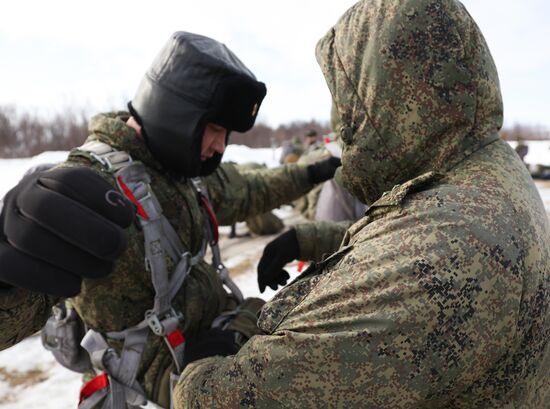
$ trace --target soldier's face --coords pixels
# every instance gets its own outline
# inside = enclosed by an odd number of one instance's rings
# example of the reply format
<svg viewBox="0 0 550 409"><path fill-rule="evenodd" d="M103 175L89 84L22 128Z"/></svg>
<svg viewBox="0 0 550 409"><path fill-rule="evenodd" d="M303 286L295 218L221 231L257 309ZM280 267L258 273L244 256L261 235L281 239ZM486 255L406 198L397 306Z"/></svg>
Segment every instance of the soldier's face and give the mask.
<svg viewBox="0 0 550 409"><path fill-rule="evenodd" d="M201 149L201 161L204 161L210 158L216 153L224 154L223 153L226 147L225 143L226 139L227 129L222 126L212 123L207 123L203 135Z"/></svg>

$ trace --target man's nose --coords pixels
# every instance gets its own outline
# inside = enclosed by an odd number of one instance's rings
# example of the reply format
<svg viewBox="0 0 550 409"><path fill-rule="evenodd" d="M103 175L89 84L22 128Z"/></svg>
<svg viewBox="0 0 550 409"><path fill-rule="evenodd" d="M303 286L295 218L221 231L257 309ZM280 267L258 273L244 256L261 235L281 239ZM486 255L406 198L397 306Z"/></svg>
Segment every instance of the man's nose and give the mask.
<svg viewBox="0 0 550 409"><path fill-rule="evenodd" d="M220 154L223 154L225 150L226 146L226 139L225 134L223 137L217 138L216 139L213 147L216 152Z"/></svg>

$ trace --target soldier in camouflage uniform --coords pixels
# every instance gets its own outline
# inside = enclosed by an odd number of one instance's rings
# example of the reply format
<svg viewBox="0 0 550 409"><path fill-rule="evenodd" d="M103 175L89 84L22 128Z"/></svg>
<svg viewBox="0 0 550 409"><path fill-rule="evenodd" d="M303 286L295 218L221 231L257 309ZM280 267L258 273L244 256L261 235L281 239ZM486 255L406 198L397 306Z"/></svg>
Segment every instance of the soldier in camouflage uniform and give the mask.
<svg viewBox="0 0 550 409"><path fill-rule="evenodd" d="M550 229L545 210L532 180L515 152L497 135L502 123L502 102L496 69L483 35L462 4L454 0L364 0L351 7L317 45L317 57L341 117L343 142L342 179L352 193L370 206L366 216L349 228L337 252L312 266L263 307L258 324L266 334L252 337L234 357L209 357L187 365L176 387L176 407L273 408L549 408L550 328ZM298 242L300 258L311 257L309 244L328 235L322 233Z"/></svg>
<svg viewBox="0 0 550 409"><path fill-rule="evenodd" d="M132 112L96 116L91 120L89 142L101 142L143 164L151 180L150 184L166 217L187 251L197 255L205 241L206 215L190 177L202 175L208 190L210 202L220 223L229 224L266 211L295 199L334 174L335 166L331 163L309 166L290 165L269 171L240 174L232 164L219 165L230 130L245 131L253 125L266 87L222 44L208 38L180 31L172 36L147 73L129 107ZM72 151L67 161L59 167L27 176L6 195L0 218L0 349L7 348L40 329L48 318L52 306L67 297L87 326L102 334L124 330L139 323L152 305L156 290L145 262L144 233L134 218L136 207L112 188L119 182L95 153L78 148ZM199 259L174 297L172 307L184 315L179 328L190 339L210 327L215 318L237 306L235 297L225 290L214 266ZM147 398L166 408L170 408L169 385L173 363L163 338L149 334L136 377ZM204 339L189 352L189 358L213 353L224 355L237 351L236 341L258 333L254 313L259 307L257 299L242 305L234 322L214 334L233 343L230 347L217 348L216 339ZM115 339L108 339L111 348L120 353L122 345ZM170 269L174 267L164 253Z"/></svg>
<svg viewBox="0 0 550 409"><path fill-rule="evenodd" d="M322 145L320 140L319 142L317 131L314 129L310 129L305 133L304 140L304 154L308 154L321 147Z"/></svg>

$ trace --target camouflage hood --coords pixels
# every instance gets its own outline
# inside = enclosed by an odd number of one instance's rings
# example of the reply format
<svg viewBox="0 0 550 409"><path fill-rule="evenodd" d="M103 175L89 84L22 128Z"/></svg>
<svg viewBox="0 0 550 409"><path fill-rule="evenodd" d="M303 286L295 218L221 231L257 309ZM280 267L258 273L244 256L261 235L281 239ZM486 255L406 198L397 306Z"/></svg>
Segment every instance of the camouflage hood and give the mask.
<svg viewBox="0 0 550 409"><path fill-rule="evenodd" d="M348 10L317 45L316 55L330 89L342 124L341 133L345 146L343 156L342 178L346 186L361 200L371 204L392 187L430 171L444 173L473 152L497 139L502 122L502 103L497 72L488 48L479 29L461 3L451 0L365 0L358 3Z"/></svg>

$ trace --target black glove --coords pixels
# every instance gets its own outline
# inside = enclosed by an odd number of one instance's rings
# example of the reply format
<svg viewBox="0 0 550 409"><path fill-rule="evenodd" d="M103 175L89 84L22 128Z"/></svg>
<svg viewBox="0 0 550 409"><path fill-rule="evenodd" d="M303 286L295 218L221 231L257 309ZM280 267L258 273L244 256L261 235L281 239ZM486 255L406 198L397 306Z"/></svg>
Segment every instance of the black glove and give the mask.
<svg viewBox="0 0 550 409"><path fill-rule="evenodd" d="M183 364L184 367L191 362L204 358L218 355L223 356L233 355L237 353L240 348L236 341L237 332L229 330L223 330L219 328L213 328L206 331L199 333L196 337L188 339L185 345L185 348Z"/></svg>
<svg viewBox="0 0 550 409"><path fill-rule="evenodd" d="M6 194L0 216L0 281L6 284L52 295L73 296L79 293L82 278L97 278L106 276L112 269L113 261L120 256L127 246L127 235L123 229L133 222L136 207L100 176L86 168L59 168L48 171L37 172L25 177Z"/></svg>
<svg viewBox="0 0 550 409"><path fill-rule="evenodd" d="M288 273L284 268L285 265L299 257L299 246L296 231L295 229L290 229L266 245L257 268L258 274L258 283L261 294L263 293L267 285L275 291L279 285L284 286L290 277Z"/></svg>
<svg viewBox="0 0 550 409"><path fill-rule="evenodd" d="M309 181L313 184L317 184L328 180L334 177L336 170L341 164L341 160L338 158L332 156L328 158L310 165L307 168L308 175Z"/></svg>

